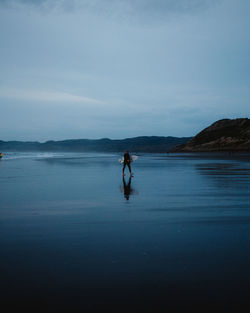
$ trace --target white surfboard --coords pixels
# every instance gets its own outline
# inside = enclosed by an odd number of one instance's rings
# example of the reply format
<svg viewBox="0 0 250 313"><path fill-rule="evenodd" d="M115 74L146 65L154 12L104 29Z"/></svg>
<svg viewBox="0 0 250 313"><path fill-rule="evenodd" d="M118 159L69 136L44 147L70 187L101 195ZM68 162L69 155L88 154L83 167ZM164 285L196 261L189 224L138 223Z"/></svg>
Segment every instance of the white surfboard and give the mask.
<svg viewBox="0 0 250 313"><path fill-rule="evenodd" d="M133 162L137 160L138 158L138 156L136 155L132 155L131 158L131 162ZM124 157L123 157L118 160L121 164L124 163Z"/></svg>
<svg viewBox="0 0 250 313"><path fill-rule="evenodd" d="M136 155L132 155L131 157L133 162L137 160L138 158L138 156Z"/></svg>

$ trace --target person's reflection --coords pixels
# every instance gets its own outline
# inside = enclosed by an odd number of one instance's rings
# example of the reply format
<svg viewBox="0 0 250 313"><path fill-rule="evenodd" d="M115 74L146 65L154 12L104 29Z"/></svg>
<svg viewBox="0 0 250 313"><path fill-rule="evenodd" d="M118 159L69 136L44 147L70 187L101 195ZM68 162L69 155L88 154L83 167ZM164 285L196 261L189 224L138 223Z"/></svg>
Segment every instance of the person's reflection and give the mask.
<svg viewBox="0 0 250 313"><path fill-rule="evenodd" d="M124 177L123 178L123 185L124 197L127 199L125 200L129 200L130 195L132 190L131 188L131 184L132 178L131 175L127 184Z"/></svg>

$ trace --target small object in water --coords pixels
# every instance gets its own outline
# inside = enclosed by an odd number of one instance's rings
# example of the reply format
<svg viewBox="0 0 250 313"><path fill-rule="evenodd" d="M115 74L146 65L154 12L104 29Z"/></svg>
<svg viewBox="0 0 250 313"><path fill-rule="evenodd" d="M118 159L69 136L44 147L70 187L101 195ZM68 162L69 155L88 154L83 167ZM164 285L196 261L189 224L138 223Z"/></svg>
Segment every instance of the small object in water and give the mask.
<svg viewBox="0 0 250 313"><path fill-rule="evenodd" d="M3 157L3 153L0 153L0 158L2 158Z"/></svg>

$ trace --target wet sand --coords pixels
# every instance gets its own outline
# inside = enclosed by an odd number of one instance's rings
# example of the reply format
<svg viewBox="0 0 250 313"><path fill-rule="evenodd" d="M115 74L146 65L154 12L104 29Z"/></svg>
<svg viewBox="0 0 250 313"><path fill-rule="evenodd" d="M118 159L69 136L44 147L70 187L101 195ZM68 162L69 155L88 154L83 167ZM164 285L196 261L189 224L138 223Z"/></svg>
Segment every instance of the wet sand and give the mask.
<svg viewBox="0 0 250 313"><path fill-rule="evenodd" d="M249 312L250 268L250 156L198 154L180 155L142 155L133 165L134 178L129 182L128 172L123 182L121 172L122 168L118 161L120 155L94 154L28 154L10 154L0 161L0 246L1 250L0 267L1 282L0 293L1 306L6 307L5 312L122 312Z"/></svg>

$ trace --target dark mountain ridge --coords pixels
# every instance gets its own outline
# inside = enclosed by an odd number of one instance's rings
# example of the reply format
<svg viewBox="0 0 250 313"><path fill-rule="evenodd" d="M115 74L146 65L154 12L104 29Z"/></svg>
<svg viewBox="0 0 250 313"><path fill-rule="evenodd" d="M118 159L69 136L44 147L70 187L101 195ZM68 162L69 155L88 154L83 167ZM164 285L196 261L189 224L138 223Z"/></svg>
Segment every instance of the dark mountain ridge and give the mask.
<svg viewBox="0 0 250 313"><path fill-rule="evenodd" d="M192 137L182 137L182 138L167 136L169 137L157 136L142 136L140 137L129 138L123 139L118 139L114 140L107 138L93 140L89 139L76 139L57 141L48 141L44 143L30 141L26 142L18 141L0 141L0 151L4 152L5 151L71 151L86 152L90 151L95 152L119 152L123 151L128 150L132 152L143 152L156 153L167 152L171 149L177 145L184 144Z"/></svg>
<svg viewBox="0 0 250 313"><path fill-rule="evenodd" d="M231 151L250 151L250 119L246 118L239 118L235 119L224 119L217 121L208 127L203 130L185 144L182 144L172 149L171 148L171 152L198 152Z"/></svg>

